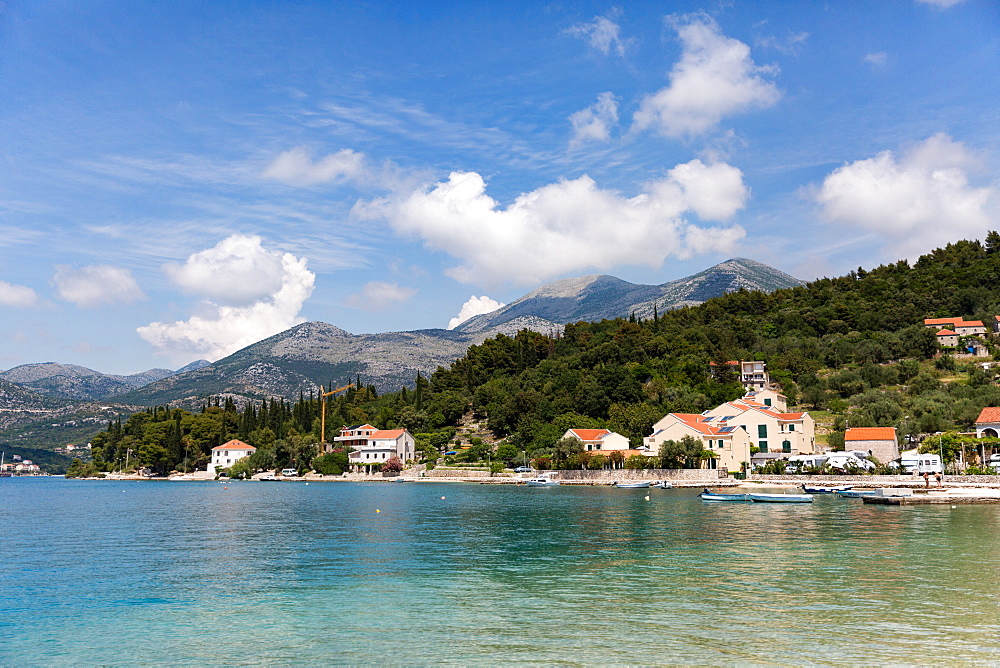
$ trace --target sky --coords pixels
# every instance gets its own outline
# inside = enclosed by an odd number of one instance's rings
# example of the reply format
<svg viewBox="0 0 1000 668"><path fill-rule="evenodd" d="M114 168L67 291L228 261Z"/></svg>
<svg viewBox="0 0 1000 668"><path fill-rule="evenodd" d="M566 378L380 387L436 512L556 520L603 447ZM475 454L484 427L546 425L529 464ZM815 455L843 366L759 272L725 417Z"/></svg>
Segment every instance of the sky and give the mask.
<svg viewBox="0 0 1000 668"><path fill-rule="evenodd" d="M355 334L450 327L557 279L604 272L635 283L657 284L689 275L732 257L749 257L806 280L921 255L936 247L1000 227L1000 5L995 0L766 1L601 3L471 2L193 2L0 0L0 370L31 362L69 362L113 374L219 358L304 321L323 320Z"/></svg>

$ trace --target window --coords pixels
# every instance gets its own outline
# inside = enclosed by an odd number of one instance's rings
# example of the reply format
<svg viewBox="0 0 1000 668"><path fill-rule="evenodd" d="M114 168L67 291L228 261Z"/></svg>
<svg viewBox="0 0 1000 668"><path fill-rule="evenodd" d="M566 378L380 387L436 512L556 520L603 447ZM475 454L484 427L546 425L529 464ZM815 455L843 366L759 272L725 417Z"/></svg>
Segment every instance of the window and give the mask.
<svg viewBox="0 0 1000 668"><path fill-rule="evenodd" d="M771 406L772 404L772 400L769 398L765 398L764 400L764 404L767 406Z"/></svg>
<svg viewBox="0 0 1000 668"><path fill-rule="evenodd" d="M790 432L794 432L795 430L795 425L793 424L789 424L789 430Z"/></svg>
<svg viewBox="0 0 1000 668"><path fill-rule="evenodd" d="M768 445L766 441L759 441L758 445L760 452L764 453L768 452Z"/></svg>
<svg viewBox="0 0 1000 668"><path fill-rule="evenodd" d="M791 452L791 445L790 441L786 440L785 439L782 443L782 452L787 453Z"/></svg>
<svg viewBox="0 0 1000 668"><path fill-rule="evenodd" d="M767 438L767 424L758 425L758 438Z"/></svg>

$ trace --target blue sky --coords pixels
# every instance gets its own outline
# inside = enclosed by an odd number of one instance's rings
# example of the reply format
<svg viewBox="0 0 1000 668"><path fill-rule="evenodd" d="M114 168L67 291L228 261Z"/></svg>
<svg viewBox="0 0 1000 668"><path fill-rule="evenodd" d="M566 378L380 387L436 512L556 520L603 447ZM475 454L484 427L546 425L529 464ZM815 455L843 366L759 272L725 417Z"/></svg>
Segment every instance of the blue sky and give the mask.
<svg viewBox="0 0 1000 668"><path fill-rule="evenodd" d="M887 0L880 2L464 3L6 2L0 8L0 368L41 361L69 362L116 374L216 358L305 320L322 320L356 333L445 327L457 317L511 301L546 281L607 272L636 283L664 283L737 255L757 259L806 280L917 255L942 244L1000 227L1000 4L990 0Z"/></svg>

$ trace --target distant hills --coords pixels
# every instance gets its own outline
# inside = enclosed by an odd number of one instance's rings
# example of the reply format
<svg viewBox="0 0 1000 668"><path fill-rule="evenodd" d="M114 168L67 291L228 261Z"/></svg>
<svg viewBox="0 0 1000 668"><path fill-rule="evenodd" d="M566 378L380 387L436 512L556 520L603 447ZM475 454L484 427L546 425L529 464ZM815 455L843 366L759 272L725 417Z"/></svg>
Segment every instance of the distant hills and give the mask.
<svg viewBox="0 0 1000 668"><path fill-rule="evenodd" d="M199 368L208 364L204 359L174 371L158 368L131 375L108 375L82 366L50 362L21 365L0 373L0 379L13 383L20 387L48 397L82 400L95 400L112 398L165 378Z"/></svg>
<svg viewBox="0 0 1000 668"><path fill-rule="evenodd" d="M697 274L659 285L633 284L612 276L595 275L558 281L542 286L501 309L469 319L453 330L434 329L373 334L352 334L322 321L304 323L245 348L211 364L201 361L178 370L155 369L128 376L109 375L74 365L52 363L23 365L0 373L0 377L40 397L80 400L112 400L115 404L140 405L182 404L195 405L209 396L226 395L260 398L279 395L292 400L321 384L346 384L360 375L363 384L373 384L379 392L395 391L404 386L412 386L418 372L428 374L462 356L469 347L501 333L511 335L525 328L545 333L559 331L566 323L636 316L651 318L655 308L661 313L681 306L699 304L712 297L741 289L769 291L800 285L804 282L759 262L736 257Z"/></svg>

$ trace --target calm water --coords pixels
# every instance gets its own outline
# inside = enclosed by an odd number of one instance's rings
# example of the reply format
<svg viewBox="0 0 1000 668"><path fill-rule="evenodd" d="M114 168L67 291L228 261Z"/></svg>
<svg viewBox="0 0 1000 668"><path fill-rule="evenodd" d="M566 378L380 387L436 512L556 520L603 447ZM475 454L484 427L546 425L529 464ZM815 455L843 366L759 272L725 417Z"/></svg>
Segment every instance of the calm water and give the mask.
<svg viewBox="0 0 1000 668"><path fill-rule="evenodd" d="M457 484L239 483L102 482L53 479L1 479L0 500L4 526L0 552L0 664L454 663L602 663L799 664L1000 662L1000 508L992 506L878 508L847 499L821 497L812 505L709 504L698 500L696 490L624 490L584 487L542 489Z"/></svg>

